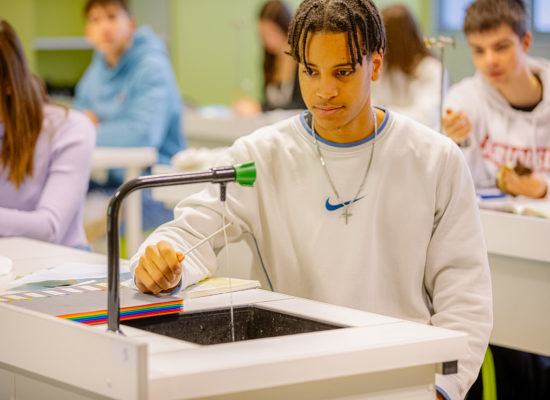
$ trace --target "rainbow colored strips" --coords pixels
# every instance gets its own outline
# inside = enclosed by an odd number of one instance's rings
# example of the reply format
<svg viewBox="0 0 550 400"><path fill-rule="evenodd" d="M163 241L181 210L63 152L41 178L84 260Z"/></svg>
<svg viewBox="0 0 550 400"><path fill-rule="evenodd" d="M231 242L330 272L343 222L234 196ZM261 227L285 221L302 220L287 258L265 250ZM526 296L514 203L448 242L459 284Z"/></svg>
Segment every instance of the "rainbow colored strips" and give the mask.
<svg viewBox="0 0 550 400"><path fill-rule="evenodd" d="M154 316L178 313L183 311L183 299L176 300L160 303L121 308L120 311L120 320L127 320ZM57 317L91 325L96 324L107 323L107 309L97 311L60 315Z"/></svg>

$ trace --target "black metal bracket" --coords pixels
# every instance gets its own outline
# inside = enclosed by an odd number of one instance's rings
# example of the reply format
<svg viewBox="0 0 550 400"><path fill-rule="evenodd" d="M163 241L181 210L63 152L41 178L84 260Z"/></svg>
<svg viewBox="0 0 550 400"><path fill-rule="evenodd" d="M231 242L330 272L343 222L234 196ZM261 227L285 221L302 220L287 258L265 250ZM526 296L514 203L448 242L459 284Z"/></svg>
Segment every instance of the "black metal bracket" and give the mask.
<svg viewBox="0 0 550 400"><path fill-rule="evenodd" d="M207 171L144 176L126 182L119 187L112 197L109 204L107 212L108 279L108 330L113 332L120 333L120 280L119 276L120 258L120 246L119 237L118 218L122 202L129 194L137 190L147 188L172 186L185 184L211 182L220 184L220 196L222 201L225 201L226 187L227 182L235 181L236 177L236 172L234 167L217 167Z"/></svg>

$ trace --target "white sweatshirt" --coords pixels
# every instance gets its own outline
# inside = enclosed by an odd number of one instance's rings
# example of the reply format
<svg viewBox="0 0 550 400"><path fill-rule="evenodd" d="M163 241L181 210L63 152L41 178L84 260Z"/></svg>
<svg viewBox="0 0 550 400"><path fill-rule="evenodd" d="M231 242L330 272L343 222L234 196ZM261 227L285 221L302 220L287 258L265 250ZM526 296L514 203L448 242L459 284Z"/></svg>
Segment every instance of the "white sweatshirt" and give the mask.
<svg viewBox="0 0 550 400"><path fill-rule="evenodd" d="M532 112L519 111L512 108L503 96L495 90L479 72L451 87L444 103L444 109L460 110L466 113L474 127L470 135L470 146L462 148L471 170L476 187L495 187L498 170L501 164L514 164L517 160L550 179L550 60L530 58L528 62L531 69L541 80L543 87L543 99Z"/></svg>
<svg viewBox="0 0 550 400"><path fill-rule="evenodd" d="M417 65L412 77L397 69L388 70L384 69L379 80L372 85L372 104L380 105L407 116L436 130L440 130L441 112L440 108L441 96L441 75L442 69L441 62L435 57L427 56ZM448 75L445 70L443 85L445 94L449 86Z"/></svg>
<svg viewBox="0 0 550 400"><path fill-rule="evenodd" d="M346 145L323 141L319 143L331 177L344 202L351 200L358 190L374 144L374 159L363 192L358 195L351 210L352 216L347 225L322 168L303 114L264 128L238 140L227 150L226 166L251 160L256 163L257 179L253 188L228 184L225 217L235 223L228 228L228 239L235 242L247 231L255 236L275 291L466 332L469 336L469 358L459 360L458 375L438 376L438 384L454 399L462 398L477 376L487 346L492 324L492 303L490 277L484 241L471 177L460 150L451 140L404 116L387 111L377 137ZM182 252L221 226L222 207L218 198L217 184L184 200L175 209L176 220L163 225L150 235L130 262L133 272L146 245L166 239ZM184 260L183 287L194 283L215 272L216 254L224 244L223 234L219 234L207 245L200 246Z"/></svg>

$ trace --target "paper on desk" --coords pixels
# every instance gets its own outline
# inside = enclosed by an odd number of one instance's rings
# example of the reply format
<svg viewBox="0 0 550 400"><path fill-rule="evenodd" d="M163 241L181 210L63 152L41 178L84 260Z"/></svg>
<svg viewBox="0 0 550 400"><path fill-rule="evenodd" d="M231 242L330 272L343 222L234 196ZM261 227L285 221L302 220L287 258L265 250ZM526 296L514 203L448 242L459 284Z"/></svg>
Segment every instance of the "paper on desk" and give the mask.
<svg viewBox="0 0 550 400"><path fill-rule="evenodd" d="M205 279L194 285L192 285L176 294L174 296L186 299L208 296L210 295L226 293L250 289L260 288L261 286L260 282L256 280L252 280L224 277L211 277Z"/></svg>
<svg viewBox="0 0 550 400"><path fill-rule="evenodd" d="M546 218L550 218L550 201L547 199L532 199L522 196L513 197L513 196L508 195L502 198L483 199L479 199L479 207L483 209L512 213L522 215L526 215Z"/></svg>
<svg viewBox="0 0 550 400"><path fill-rule="evenodd" d="M11 290L22 285L33 283L49 281L80 281L92 279L99 279L107 277L107 264L91 264L83 263L70 262L40 270L8 283ZM128 265L120 265L120 273L122 277L125 274L130 274Z"/></svg>

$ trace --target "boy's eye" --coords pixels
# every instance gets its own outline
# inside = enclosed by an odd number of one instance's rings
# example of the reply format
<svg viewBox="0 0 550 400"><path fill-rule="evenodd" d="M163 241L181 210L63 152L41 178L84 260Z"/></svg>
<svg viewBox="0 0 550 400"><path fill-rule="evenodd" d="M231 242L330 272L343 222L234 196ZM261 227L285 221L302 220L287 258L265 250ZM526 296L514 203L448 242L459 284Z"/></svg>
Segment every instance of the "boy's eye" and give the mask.
<svg viewBox="0 0 550 400"><path fill-rule="evenodd" d="M302 72L306 75L308 76L312 76L316 74L316 71L314 71L310 69L304 69Z"/></svg>
<svg viewBox="0 0 550 400"><path fill-rule="evenodd" d="M354 72L351 70L339 70L338 73L339 76L345 77L349 76Z"/></svg>

